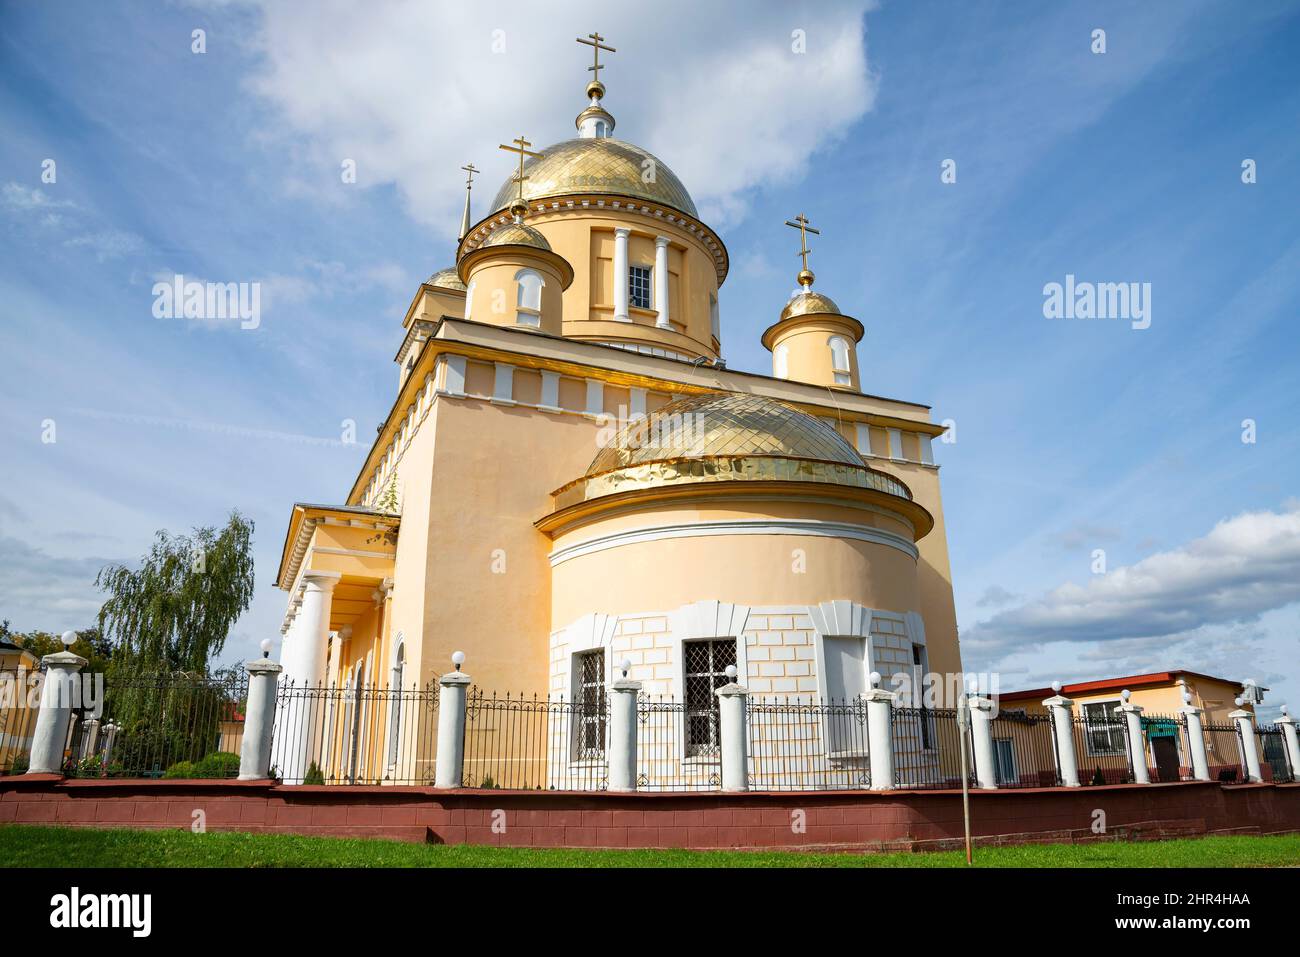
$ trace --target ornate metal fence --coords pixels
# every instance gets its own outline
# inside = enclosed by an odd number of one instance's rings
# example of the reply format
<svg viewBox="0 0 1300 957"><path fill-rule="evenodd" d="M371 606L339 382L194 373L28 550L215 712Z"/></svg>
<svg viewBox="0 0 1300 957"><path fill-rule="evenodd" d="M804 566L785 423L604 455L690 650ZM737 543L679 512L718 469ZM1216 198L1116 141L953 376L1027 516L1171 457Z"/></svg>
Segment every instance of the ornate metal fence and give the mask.
<svg viewBox="0 0 1300 957"><path fill-rule="evenodd" d="M993 759L996 784L1002 788L1053 787L1061 783L1055 755L1055 739L1053 722L1049 714L1030 714L1023 711L1001 711L989 722L993 751Z"/></svg>
<svg viewBox="0 0 1300 957"><path fill-rule="evenodd" d="M1245 783L1249 780L1242 762L1243 746L1239 727L1233 722L1222 724L1214 724L1206 722L1204 726L1208 767L1211 780L1223 783Z"/></svg>
<svg viewBox="0 0 1300 957"><path fill-rule="evenodd" d="M594 695L575 702L560 698L488 695L472 688L467 698L463 783L465 787L540 790L605 790L608 780L609 704L606 695Z"/></svg>
<svg viewBox="0 0 1300 957"><path fill-rule="evenodd" d="M798 698L760 699L750 698L747 709L750 787L757 790L777 791L863 789L870 787L870 767L865 703L861 701L809 701Z"/></svg>
<svg viewBox="0 0 1300 957"><path fill-rule="evenodd" d="M1275 725L1257 725L1256 732L1258 741L1262 776L1264 780L1279 783L1289 783L1297 781L1297 770L1291 766L1290 755L1288 751L1282 726Z"/></svg>
<svg viewBox="0 0 1300 957"><path fill-rule="evenodd" d="M285 683L279 685L271 753L272 775L290 784L380 784L432 785L434 780L439 692L437 681L425 685L394 688L364 685L322 686Z"/></svg>
<svg viewBox="0 0 1300 957"><path fill-rule="evenodd" d="M716 717L700 716L693 711L689 712L684 702L665 697L650 697L642 695L637 700L637 783L638 789L654 791L684 791L715 790L721 787L719 752L716 742Z"/></svg>
<svg viewBox="0 0 1300 957"><path fill-rule="evenodd" d="M895 787L902 789L943 789L960 788L962 780L961 736L966 733L967 781L973 785L975 780L969 724L964 730L959 726L955 709L895 707L891 712Z"/></svg>

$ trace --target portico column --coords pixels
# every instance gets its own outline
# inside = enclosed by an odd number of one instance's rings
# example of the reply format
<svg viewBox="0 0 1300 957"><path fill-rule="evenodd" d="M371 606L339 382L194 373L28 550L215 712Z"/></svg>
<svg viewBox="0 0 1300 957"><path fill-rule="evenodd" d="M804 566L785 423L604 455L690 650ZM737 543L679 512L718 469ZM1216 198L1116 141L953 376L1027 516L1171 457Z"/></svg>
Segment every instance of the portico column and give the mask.
<svg viewBox="0 0 1300 957"><path fill-rule="evenodd" d="M668 249L669 239L664 236L657 236L655 240L655 280L654 301L658 313L656 323L657 327L663 329L671 329L670 318L669 295Z"/></svg>
<svg viewBox="0 0 1300 957"><path fill-rule="evenodd" d="M628 241L630 229L618 226L615 230L614 269L614 319L618 321L629 322L629 299L628 282L629 278L628 261Z"/></svg>
<svg viewBox="0 0 1300 957"><path fill-rule="evenodd" d="M1295 719L1289 714L1285 706L1282 709L1282 716L1278 722L1283 731L1285 745L1290 761L1290 767L1293 781L1300 782L1300 736Z"/></svg>
<svg viewBox="0 0 1300 957"><path fill-rule="evenodd" d="M326 649L333 590L341 575L332 571L308 570L302 573L303 591L302 600L285 644L287 652L286 679L289 684L282 712L278 708L275 720L278 743L274 744L278 769L285 784L302 784L312 761L321 757L317 754L322 733L324 697L313 690L323 686Z"/></svg>
<svg viewBox="0 0 1300 957"><path fill-rule="evenodd" d="M1208 765L1208 760L1202 718L1202 709L1188 704L1178 710L1185 718L1187 738L1194 779L1202 781L1211 781Z"/></svg>
<svg viewBox="0 0 1300 957"><path fill-rule="evenodd" d="M1130 764L1132 768L1135 784L1150 784L1150 779L1146 758L1144 740L1141 723L1141 715L1144 709L1125 700L1116 710L1122 713L1126 722Z"/></svg>
<svg viewBox="0 0 1300 957"><path fill-rule="evenodd" d="M992 713L994 705L990 699L979 697L970 697L968 701L970 715L976 779L981 789L994 789L998 786L992 741L991 728Z"/></svg>
<svg viewBox="0 0 1300 957"><path fill-rule="evenodd" d="M311 686L321 686L325 681L325 665L333 590L342 574L335 572L310 570L303 573L304 587L303 603L299 613L301 624L297 638L301 643L297 662L302 671L301 678Z"/></svg>
<svg viewBox="0 0 1300 957"><path fill-rule="evenodd" d="M867 712L868 745L870 768L870 789L875 790L889 790L894 788L894 770L892 744L892 710L897 694L875 687L881 676L874 671L870 676L873 687L862 695Z"/></svg>
<svg viewBox="0 0 1300 957"><path fill-rule="evenodd" d="M1058 684L1053 684L1058 693L1042 702L1047 708L1053 723L1053 735L1057 764L1062 786L1069 787L1081 787L1074 741L1073 701L1059 694Z"/></svg>
<svg viewBox="0 0 1300 957"><path fill-rule="evenodd" d="M1239 732L1239 738L1248 781L1256 783L1262 782L1262 776L1257 745L1257 740L1251 712L1246 711L1240 707L1242 700L1237 698L1238 710L1231 712L1229 716L1237 725Z"/></svg>

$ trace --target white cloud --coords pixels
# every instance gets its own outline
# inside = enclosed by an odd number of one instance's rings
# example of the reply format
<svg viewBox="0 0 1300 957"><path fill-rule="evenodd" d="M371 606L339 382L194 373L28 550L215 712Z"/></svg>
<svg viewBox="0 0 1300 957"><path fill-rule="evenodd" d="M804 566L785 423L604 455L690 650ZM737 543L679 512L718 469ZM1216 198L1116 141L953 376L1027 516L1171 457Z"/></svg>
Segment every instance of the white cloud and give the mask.
<svg viewBox="0 0 1300 957"><path fill-rule="evenodd" d="M1168 646L1175 635L1180 642L1208 629L1254 622L1266 613L1300 602L1300 509L1250 512L1219 522L1206 536L1095 578L1086 585L1064 584L1038 599L998 613L977 624L963 636L963 649L978 659L988 660L1057 642L1123 642L1114 649L1124 656L1136 656L1146 642L1146 650Z"/></svg>
<svg viewBox="0 0 1300 957"><path fill-rule="evenodd" d="M259 10L260 31L254 44L262 66L250 83L269 102L289 137L305 137L318 172L317 190L328 197L359 187L341 183L340 164L355 159L358 186L395 184L413 216L454 236L462 198L459 167L470 159L485 171L476 213L509 174L509 160L496 146L523 132L539 146L575 136L573 118L582 108L590 51L573 40L592 31L589 3L512 4L508 12L481 4L456 5L397 0L359 5L334 0L314 6L310 17L292 5L250 0ZM786 7L663 1L651 13L636 5L602 7L599 28L618 52L606 58L607 105L618 121L617 135L652 150L682 178L706 218L735 217L743 211L747 190L764 181L801 176L811 155L872 108L876 85L867 67L863 15L869 0L844 0L794 14ZM791 32L798 28L806 33L807 53L793 54ZM302 172L286 173L286 185L297 193L305 187Z"/></svg>

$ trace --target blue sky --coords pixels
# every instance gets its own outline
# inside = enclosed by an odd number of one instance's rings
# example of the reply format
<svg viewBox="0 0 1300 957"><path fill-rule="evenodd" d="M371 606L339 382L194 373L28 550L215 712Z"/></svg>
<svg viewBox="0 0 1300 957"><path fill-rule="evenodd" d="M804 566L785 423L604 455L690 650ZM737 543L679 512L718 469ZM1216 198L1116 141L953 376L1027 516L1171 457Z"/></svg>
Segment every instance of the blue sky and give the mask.
<svg viewBox="0 0 1300 957"><path fill-rule="evenodd" d="M365 436L391 405L402 315L419 280L451 261L466 160L484 169L481 204L510 170L495 145L523 131L537 144L569 137L587 74L575 37L598 27L619 49L605 75L618 135L652 149L679 174L730 247L733 269L721 295L725 353L731 367L768 371L771 359L757 341L792 289L798 239L781 223L802 211L824 230L813 247L818 286L868 327L860 352L867 392L932 404L935 420L954 420L957 442L937 446L966 664L1000 671L1004 688L1178 666L1256 679L1300 707L1300 445L1293 420L1300 388L1296 323L1300 297L1300 3L844 3L695 9L673 0L651 24L629 7L590 22L589 6L374 4L188 4L0 4L0 378L5 453L0 488L0 614L21 629L85 626L100 603L91 581L102 563L141 556L155 529L217 523L235 506L257 521L258 597L231 640L230 658L252 654L261 637L276 636L284 598L271 584L292 501L341 501L365 451L338 441L346 418ZM153 318L153 282L178 272L198 279L263 283L263 316L258 329ZM1152 325L1043 318L1043 287L1070 274L1087 281L1151 283ZM340 162L357 160L358 182L341 183ZM191 52L193 29L206 30L207 53ZM1257 183L1240 181L1245 158L1257 162ZM57 182L41 182L43 160L56 160ZM943 160L956 162L956 183L940 182ZM1256 421L1257 441L1242 443L1242 420ZM1106 30L1106 53L1090 52L1096 28ZM807 53L792 53L793 30L805 31ZM1106 574L1093 574L1094 549L1106 551Z"/></svg>

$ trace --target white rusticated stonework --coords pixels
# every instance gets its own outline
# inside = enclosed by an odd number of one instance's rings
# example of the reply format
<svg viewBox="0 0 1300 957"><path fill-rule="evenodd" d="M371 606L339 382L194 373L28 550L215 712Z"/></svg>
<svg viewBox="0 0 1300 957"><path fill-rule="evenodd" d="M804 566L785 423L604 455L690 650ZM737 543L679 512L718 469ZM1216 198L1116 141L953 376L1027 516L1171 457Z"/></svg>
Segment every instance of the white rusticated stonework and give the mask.
<svg viewBox="0 0 1300 957"><path fill-rule="evenodd" d="M1187 737L1189 742L1191 764L1193 769L1193 775L1196 780L1211 781L1202 717L1203 710L1189 704L1180 708L1178 712L1185 716Z"/></svg>
<svg viewBox="0 0 1300 957"><path fill-rule="evenodd" d="M1250 782L1262 782L1262 776L1253 717L1252 713L1239 708L1229 714L1229 718L1237 724L1239 732L1239 739L1243 754L1243 759L1246 769L1247 777Z"/></svg>

